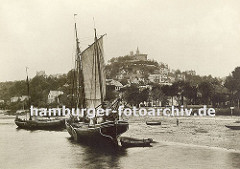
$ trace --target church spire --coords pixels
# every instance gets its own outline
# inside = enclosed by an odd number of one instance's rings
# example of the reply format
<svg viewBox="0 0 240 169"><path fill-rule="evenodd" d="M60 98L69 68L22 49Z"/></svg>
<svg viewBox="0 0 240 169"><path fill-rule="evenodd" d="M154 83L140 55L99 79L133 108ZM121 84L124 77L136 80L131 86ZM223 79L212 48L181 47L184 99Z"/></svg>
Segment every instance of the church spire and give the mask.
<svg viewBox="0 0 240 169"><path fill-rule="evenodd" d="M139 49L137 46L136 54L139 55L140 54Z"/></svg>

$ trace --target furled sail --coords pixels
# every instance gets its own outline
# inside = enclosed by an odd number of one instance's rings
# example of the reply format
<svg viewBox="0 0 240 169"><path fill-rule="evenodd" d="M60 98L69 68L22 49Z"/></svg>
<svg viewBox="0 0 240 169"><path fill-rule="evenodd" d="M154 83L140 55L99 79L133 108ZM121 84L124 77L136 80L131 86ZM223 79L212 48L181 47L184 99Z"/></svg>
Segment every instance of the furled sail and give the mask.
<svg viewBox="0 0 240 169"><path fill-rule="evenodd" d="M81 53L82 65L82 72L84 81L83 83L84 87L84 91L85 101L86 108L92 108L96 107L101 104L102 100L104 100L106 93L105 71L104 64L104 59L103 40L103 36L98 39L91 45L85 50Z"/></svg>

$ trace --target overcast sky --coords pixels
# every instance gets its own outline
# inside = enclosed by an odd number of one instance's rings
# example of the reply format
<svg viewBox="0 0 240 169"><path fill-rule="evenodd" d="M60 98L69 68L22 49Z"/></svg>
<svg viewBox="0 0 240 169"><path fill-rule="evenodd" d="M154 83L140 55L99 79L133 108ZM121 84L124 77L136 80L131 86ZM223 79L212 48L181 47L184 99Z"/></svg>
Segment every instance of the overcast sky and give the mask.
<svg viewBox="0 0 240 169"><path fill-rule="evenodd" d="M0 81L6 81L24 79L26 78L25 67L29 66L29 73L32 78L35 75L37 70L45 70L47 74L66 73L71 69L75 43L74 32L74 23L73 14L78 13L77 21L82 50L93 41L94 29L93 16L95 20L98 35L108 33L104 40L105 58L108 60L113 57L122 56L139 47L140 52L148 54L149 59L154 59L158 61L168 63L171 69L190 70L196 70L197 74L204 75L211 75L219 77L227 76L235 67L240 66L240 0L120 0L43 0L0 0Z"/></svg>

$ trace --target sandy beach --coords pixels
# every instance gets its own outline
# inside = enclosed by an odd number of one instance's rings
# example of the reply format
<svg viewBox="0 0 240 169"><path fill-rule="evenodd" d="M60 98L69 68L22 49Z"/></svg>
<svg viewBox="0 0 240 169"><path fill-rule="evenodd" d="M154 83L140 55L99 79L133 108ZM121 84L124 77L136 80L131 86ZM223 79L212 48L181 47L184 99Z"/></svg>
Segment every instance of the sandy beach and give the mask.
<svg viewBox="0 0 240 169"><path fill-rule="evenodd" d="M130 127L128 132L124 133L123 137L124 136L140 138L153 138L153 140L157 142L174 143L174 144L178 143L185 144L189 145L213 147L218 148L222 148L227 150L231 150L240 152L240 131L230 130L224 126L228 124L232 124L239 119L239 117L233 116L234 117L228 116L204 117L193 117L179 117L179 124L177 127L176 121L177 117L129 117ZM153 120L158 120L162 122L162 125L156 126L152 126L146 125L145 121L150 121Z"/></svg>

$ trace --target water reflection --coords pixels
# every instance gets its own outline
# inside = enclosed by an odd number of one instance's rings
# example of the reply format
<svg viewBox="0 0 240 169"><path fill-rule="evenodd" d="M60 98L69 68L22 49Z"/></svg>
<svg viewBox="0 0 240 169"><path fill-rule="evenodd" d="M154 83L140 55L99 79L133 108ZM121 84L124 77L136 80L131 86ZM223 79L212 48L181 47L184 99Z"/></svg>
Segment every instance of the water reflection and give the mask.
<svg viewBox="0 0 240 169"><path fill-rule="evenodd" d="M88 145L85 143L77 143L71 139L69 137L68 141L75 146L73 152L76 156L74 157L76 161L78 161L74 167L81 168L120 168L119 163L120 165L120 158L127 155L127 151L126 150L121 148L122 147L116 147L104 145L96 145L90 144L92 145ZM79 154L76 155L76 151L78 151L79 149Z"/></svg>
<svg viewBox="0 0 240 169"><path fill-rule="evenodd" d="M227 161L231 164L233 168L240 168L240 153L229 153L228 156Z"/></svg>

